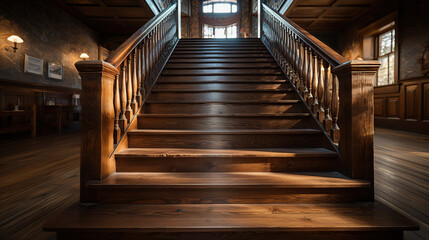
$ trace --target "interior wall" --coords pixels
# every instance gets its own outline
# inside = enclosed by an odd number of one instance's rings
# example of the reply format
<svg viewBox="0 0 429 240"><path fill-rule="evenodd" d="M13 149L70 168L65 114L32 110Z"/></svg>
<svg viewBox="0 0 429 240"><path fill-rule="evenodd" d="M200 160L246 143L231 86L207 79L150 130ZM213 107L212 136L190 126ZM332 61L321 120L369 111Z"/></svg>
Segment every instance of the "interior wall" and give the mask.
<svg viewBox="0 0 429 240"><path fill-rule="evenodd" d="M82 52L87 52L91 59L95 61L98 57L98 38L96 33L80 21L69 14L49 0L25 1L27 0L2 0L0 3L0 79L5 80L29 83L59 86L73 88L81 88L81 82L74 64L82 59L78 58ZM43 69L43 76L28 73L24 73L24 58L25 54L44 60ZM48 63L54 63L63 65L64 71L63 80L48 79L47 72ZM11 35L19 35L25 42L20 44L16 53L13 52L12 43L5 39Z"/></svg>

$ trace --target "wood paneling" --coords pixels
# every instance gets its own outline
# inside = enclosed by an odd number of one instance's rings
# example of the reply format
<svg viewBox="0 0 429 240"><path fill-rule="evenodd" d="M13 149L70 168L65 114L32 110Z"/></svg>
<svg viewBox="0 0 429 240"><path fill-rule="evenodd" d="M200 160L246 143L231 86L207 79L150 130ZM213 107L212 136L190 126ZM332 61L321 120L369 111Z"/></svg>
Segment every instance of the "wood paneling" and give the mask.
<svg viewBox="0 0 429 240"><path fill-rule="evenodd" d="M373 88L375 89L375 107L375 122L376 126L398 129L429 134L429 78L423 78L403 80L398 84Z"/></svg>
<svg viewBox="0 0 429 240"><path fill-rule="evenodd" d="M418 116L418 100L416 94L417 96L417 85L407 85L409 86L405 86L405 119L408 120L417 120Z"/></svg>

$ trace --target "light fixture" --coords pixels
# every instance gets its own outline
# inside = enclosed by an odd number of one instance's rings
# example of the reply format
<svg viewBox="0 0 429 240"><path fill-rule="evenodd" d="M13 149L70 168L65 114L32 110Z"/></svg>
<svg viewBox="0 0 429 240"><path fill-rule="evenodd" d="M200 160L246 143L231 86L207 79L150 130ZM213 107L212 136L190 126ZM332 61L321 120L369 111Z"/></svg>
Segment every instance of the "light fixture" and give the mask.
<svg viewBox="0 0 429 240"><path fill-rule="evenodd" d="M81 57L84 61L85 60L89 58L89 55L86 53L82 53L80 56L80 59Z"/></svg>
<svg viewBox="0 0 429 240"><path fill-rule="evenodd" d="M13 50L14 48L14 52L16 52L17 48L18 50L17 45L18 43L22 43L24 42L19 36L15 35L12 35L10 36L6 39L14 44Z"/></svg>

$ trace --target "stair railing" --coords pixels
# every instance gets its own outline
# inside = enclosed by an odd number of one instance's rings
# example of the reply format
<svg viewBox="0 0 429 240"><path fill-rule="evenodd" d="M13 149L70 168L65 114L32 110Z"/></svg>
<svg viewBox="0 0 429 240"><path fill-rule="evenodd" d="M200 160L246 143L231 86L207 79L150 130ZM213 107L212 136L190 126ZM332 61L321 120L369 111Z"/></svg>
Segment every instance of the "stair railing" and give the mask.
<svg viewBox="0 0 429 240"><path fill-rule="evenodd" d="M351 177L373 180L373 136L374 132L373 121L374 114L373 105L373 82L380 64L378 61L346 61L343 57L293 22L287 18L281 15L267 5L262 3L262 14L261 18L262 30L261 38L276 59L299 93L301 97L320 124L322 128L334 143L339 145L343 172Z"/></svg>
<svg viewBox="0 0 429 240"><path fill-rule="evenodd" d="M177 3L174 3L149 21L122 44L104 61L79 61L76 65L82 80L82 111L81 118L82 122L81 173L81 202L95 202L96 198L94 192L87 188L85 183L89 180L101 180L115 171L114 152L126 147L128 141L126 132L131 129L135 129L137 124L134 120L159 75L178 41L178 11Z"/></svg>

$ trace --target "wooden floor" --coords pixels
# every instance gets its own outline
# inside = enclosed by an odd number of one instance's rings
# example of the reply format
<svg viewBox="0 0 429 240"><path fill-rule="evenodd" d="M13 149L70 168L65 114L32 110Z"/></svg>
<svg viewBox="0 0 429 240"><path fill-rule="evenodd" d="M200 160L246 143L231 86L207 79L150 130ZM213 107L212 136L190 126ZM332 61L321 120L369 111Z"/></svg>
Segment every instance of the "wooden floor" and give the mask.
<svg viewBox="0 0 429 240"><path fill-rule="evenodd" d="M54 234L41 231L41 227L44 221L53 213L78 201L79 175L79 159L80 137L79 133L60 136L47 136L34 139L17 140L7 143L0 143L0 239L55 239ZM428 225L429 221L429 188L429 136L384 129L376 129L375 140L375 152L376 198L399 211L419 222L422 228L420 232L405 232L406 240L423 239L429 239Z"/></svg>
<svg viewBox="0 0 429 240"><path fill-rule="evenodd" d="M33 139L16 140L6 143L0 142L0 239L18 240L35 239L33 240L55 239L55 234L51 232L42 232L42 225L51 214L78 201L80 148L80 134L75 133L58 136L46 136Z"/></svg>
<svg viewBox="0 0 429 240"><path fill-rule="evenodd" d="M386 129L377 128L375 134L375 189L376 199L384 203L412 219L420 224L421 230L417 232L405 232L405 238L408 240L418 240L429 239L429 136Z"/></svg>

